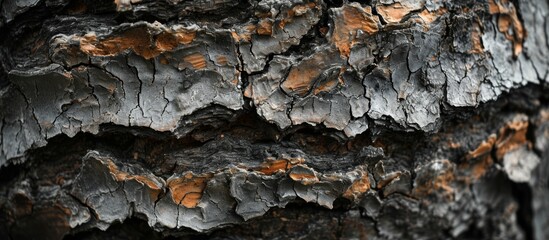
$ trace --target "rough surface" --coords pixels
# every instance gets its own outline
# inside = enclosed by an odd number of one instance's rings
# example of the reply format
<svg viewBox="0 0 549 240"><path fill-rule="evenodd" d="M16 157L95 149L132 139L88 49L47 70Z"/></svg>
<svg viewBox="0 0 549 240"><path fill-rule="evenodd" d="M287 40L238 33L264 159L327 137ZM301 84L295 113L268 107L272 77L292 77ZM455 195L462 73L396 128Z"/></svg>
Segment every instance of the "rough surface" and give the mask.
<svg viewBox="0 0 549 240"><path fill-rule="evenodd" d="M352 1L318 0L176 1L1 0L0 5L0 216L0 239L129 237L134 238L188 237L285 238L325 236L330 239L544 239L548 238L549 98L547 86L549 82L549 5L547 1L500 0L470 1L394 0Z"/></svg>

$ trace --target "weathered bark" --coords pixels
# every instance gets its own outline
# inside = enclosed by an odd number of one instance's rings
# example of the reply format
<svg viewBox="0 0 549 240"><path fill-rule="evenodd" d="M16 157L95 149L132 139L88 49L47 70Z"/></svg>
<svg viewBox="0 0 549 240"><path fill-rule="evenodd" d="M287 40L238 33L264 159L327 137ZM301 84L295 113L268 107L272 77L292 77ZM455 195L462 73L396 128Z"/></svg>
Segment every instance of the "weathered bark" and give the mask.
<svg viewBox="0 0 549 240"><path fill-rule="evenodd" d="M549 239L549 79L549 5L548 1L498 0L473 1L401 0L344 1L318 0L178 1L0 0L0 239L121 238L206 237L219 238L428 239Z"/></svg>

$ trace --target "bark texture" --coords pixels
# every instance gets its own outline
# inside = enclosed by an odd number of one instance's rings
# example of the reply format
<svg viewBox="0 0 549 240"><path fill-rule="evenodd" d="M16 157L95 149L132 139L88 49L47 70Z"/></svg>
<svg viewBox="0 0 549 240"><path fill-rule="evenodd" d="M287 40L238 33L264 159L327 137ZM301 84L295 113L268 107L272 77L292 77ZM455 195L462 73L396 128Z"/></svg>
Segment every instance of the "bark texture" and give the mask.
<svg viewBox="0 0 549 240"><path fill-rule="evenodd" d="M312 0L195 0L113 0L0 0L0 239L26 239L183 238L206 237L214 238L399 239L549 239L549 2L545 0L382 0L360 1Z"/></svg>

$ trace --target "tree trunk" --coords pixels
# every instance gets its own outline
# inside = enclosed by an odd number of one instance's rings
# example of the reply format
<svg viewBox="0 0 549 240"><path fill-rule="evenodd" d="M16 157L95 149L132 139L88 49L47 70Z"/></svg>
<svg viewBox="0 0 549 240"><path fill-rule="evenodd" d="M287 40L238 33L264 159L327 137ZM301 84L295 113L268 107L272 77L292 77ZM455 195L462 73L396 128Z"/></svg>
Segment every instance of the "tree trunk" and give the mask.
<svg viewBox="0 0 549 240"><path fill-rule="evenodd" d="M0 239L138 239L175 238L382 239L549 239L549 40L549 2L545 0L373 0L369 1L305 0L194 0L113 0L0 0Z"/></svg>

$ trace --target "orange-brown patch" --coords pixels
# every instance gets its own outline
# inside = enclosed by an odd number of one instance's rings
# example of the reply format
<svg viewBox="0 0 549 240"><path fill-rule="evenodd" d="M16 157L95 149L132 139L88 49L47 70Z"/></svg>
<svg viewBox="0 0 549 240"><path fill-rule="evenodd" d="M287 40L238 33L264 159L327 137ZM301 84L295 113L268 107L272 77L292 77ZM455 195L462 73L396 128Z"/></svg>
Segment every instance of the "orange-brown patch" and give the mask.
<svg viewBox="0 0 549 240"><path fill-rule="evenodd" d="M310 9L314 8L316 5L315 3L311 2L310 3L299 5L294 6L290 11L289 9L289 13L288 15L292 17L295 16L300 16L304 14Z"/></svg>
<svg viewBox="0 0 549 240"><path fill-rule="evenodd" d="M495 143L496 149L497 147L496 153L497 160L501 160L506 153L516 149L520 147L525 144L528 144L527 136L526 136L529 123L526 121L514 121L507 124L499 130L499 135L497 140Z"/></svg>
<svg viewBox="0 0 549 240"><path fill-rule="evenodd" d="M175 178L168 179L167 185L170 190L172 198L174 202L187 208L194 208L197 206L201 199L203 192L207 185L207 183L213 176L213 174L209 173L198 175L188 172L183 176Z"/></svg>
<svg viewBox="0 0 549 240"><path fill-rule="evenodd" d="M461 144L450 140L449 142L448 140L448 146L452 149L456 149L461 147Z"/></svg>
<svg viewBox="0 0 549 240"><path fill-rule="evenodd" d="M476 180L483 176L493 164L494 163L493 158L489 155L485 155L476 162L472 167L472 172L471 176L472 176L474 180Z"/></svg>
<svg viewBox="0 0 549 240"><path fill-rule="evenodd" d="M156 41L156 48L160 51L170 51L174 49L178 46L178 41L175 35L172 34L167 32L162 32L157 36Z"/></svg>
<svg viewBox="0 0 549 240"><path fill-rule="evenodd" d="M169 64L169 60L164 56L161 56L159 59L159 61L160 63L165 65Z"/></svg>
<svg viewBox="0 0 549 240"><path fill-rule="evenodd" d="M193 41L196 37L196 31L183 28L179 28L179 29L174 30L172 34L175 36L180 44L189 44L193 42Z"/></svg>
<svg viewBox="0 0 549 240"><path fill-rule="evenodd" d="M272 16L272 12L268 11L262 12L260 11L256 11L255 14L256 17L261 18L271 18Z"/></svg>
<svg viewBox="0 0 549 240"><path fill-rule="evenodd" d="M466 162L460 164L460 169L470 169L471 173L470 175L473 180L477 180L483 176L493 164L494 162L491 154L494 147L496 140L496 135L491 135L488 139L484 141L474 150L469 152L466 158ZM469 184L470 178L465 179Z"/></svg>
<svg viewBox="0 0 549 240"><path fill-rule="evenodd" d="M319 69L313 65L307 64L302 66L291 69L286 80L282 83L282 87L292 92L296 92L299 96L305 96L309 91L314 83L314 81L321 73L320 69Z"/></svg>
<svg viewBox="0 0 549 240"><path fill-rule="evenodd" d="M274 174L276 172L281 171L285 171L289 169L288 163L286 160L280 159L282 160L278 160L268 161L262 164L261 168L257 171L259 171L265 174L270 175Z"/></svg>
<svg viewBox="0 0 549 240"><path fill-rule="evenodd" d="M327 27L319 27L319 29L318 29L322 37L326 36L329 30L329 28Z"/></svg>
<svg viewBox="0 0 549 240"><path fill-rule="evenodd" d="M239 75L241 74L238 70L235 74L235 75L232 81L230 82L234 85L232 86L238 86L240 79L241 76Z"/></svg>
<svg viewBox="0 0 549 240"><path fill-rule="evenodd" d="M317 80L324 71L328 69L329 63L334 61L334 56L337 57L337 53L333 54L324 51L315 54L310 58L304 60L294 67L292 67L286 79L281 85L282 89L289 93L295 93L303 97L309 93L314 86ZM313 93L316 94L324 91L328 91L337 86L338 79L331 79L317 87Z"/></svg>
<svg viewBox="0 0 549 240"><path fill-rule="evenodd" d="M453 171L447 171L443 174L439 175L434 179L432 189L437 190L443 190L448 198L452 198L451 197L454 192L454 190L451 184L455 178Z"/></svg>
<svg viewBox="0 0 549 240"><path fill-rule="evenodd" d="M236 31L231 31L231 33L230 31L231 35L235 42L240 42L242 38L241 37Z"/></svg>
<svg viewBox="0 0 549 240"><path fill-rule="evenodd" d="M418 15L425 24L430 24L438 18L438 17L435 13L431 12L426 9L424 10L418 14Z"/></svg>
<svg viewBox="0 0 549 240"><path fill-rule="evenodd" d="M258 169L256 170L260 172L267 175L272 175L280 171L284 172L288 170L294 166L298 164L304 163L306 161L302 158L291 158L289 159L268 159L260 165Z"/></svg>
<svg viewBox="0 0 549 240"><path fill-rule="evenodd" d="M419 18L411 18L411 20L423 25L424 31L428 31L428 28L429 30L431 24L446 13L448 12L446 8L442 7L434 11L430 11L426 9L425 9L415 15Z"/></svg>
<svg viewBox="0 0 549 240"><path fill-rule="evenodd" d="M253 34L263 35L268 36L272 36L273 32L273 27L277 27L283 29L287 24L292 22L294 18L305 14L308 10L313 8L318 7L316 3L312 2L300 5L296 5L282 14L285 14L283 19L279 21L276 25L270 17L272 17L270 12L260 12L256 13L256 16L262 19L256 24L251 24L232 32L231 33L232 38L237 42L243 41L250 42Z"/></svg>
<svg viewBox="0 0 549 240"><path fill-rule="evenodd" d="M116 165L113 161L109 159L106 163L112 176L118 181L127 181L134 180L138 182L147 186L150 190L151 198L155 200L156 200L158 196L163 190L163 186L158 184L157 182L150 178L145 176L140 175L136 175L130 174L126 172L120 171Z"/></svg>
<svg viewBox="0 0 549 240"><path fill-rule="evenodd" d="M242 42L240 41L250 42L251 40L252 35L256 30L257 26L252 24L253 25L248 25L241 29L239 29L235 32L231 32L231 35L236 42Z"/></svg>
<svg viewBox="0 0 549 240"><path fill-rule="evenodd" d="M400 177L402 174L402 172L400 171L396 171L382 176L381 180L378 182L376 187L379 189L381 189L385 186L391 182L395 179Z"/></svg>
<svg viewBox="0 0 549 240"><path fill-rule="evenodd" d="M496 2L495 0L488 0L488 7L489 7L488 9L490 14L498 14L500 11L499 6Z"/></svg>
<svg viewBox="0 0 549 240"><path fill-rule="evenodd" d="M484 48L481 39L482 34L481 30L480 25L478 22L474 22L471 34L472 49L468 52L474 54L480 54L484 52Z"/></svg>
<svg viewBox="0 0 549 240"><path fill-rule="evenodd" d="M453 197L454 189L451 185L454 181L456 177L454 172L454 168L448 168L443 171L439 172L436 176L428 181L424 181L422 185L414 187L412 195L416 196L421 197L429 195L436 191L442 190L445 197L451 200ZM446 161L442 164L449 164L449 160L443 160Z"/></svg>
<svg viewBox="0 0 549 240"><path fill-rule="evenodd" d="M313 8L317 6L315 2L309 2L311 3L296 5L286 12L286 17L280 21L278 25L280 29L284 28L286 24L292 22L294 17L296 16L300 16L306 13L308 10Z"/></svg>
<svg viewBox="0 0 549 240"><path fill-rule="evenodd" d="M327 79L327 81L322 82L314 89L313 94L316 95L323 92L329 92L339 85L344 83L342 78L341 75L345 70L345 69L343 66L340 70L340 72L338 78L335 78Z"/></svg>
<svg viewBox="0 0 549 240"><path fill-rule="evenodd" d="M316 88L315 89L313 93L316 95L322 92L328 92L337 86L338 82L339 82L338 80L334 78L321 84Z"/></svg>
<svg viewBox="0 0 549 240"><path fill-rule="evenodd" d="M204 69L207 65L205 57L201 54L199 53L194 53L184 57L184 61L188 62L189 63L196 69Z"/></svg>
<svg viewBox="0 0 549 240"><path fill-rule="evenodd" d="M227 56L221 55L217 55L216 58L216 63L220 65L227 65L228 61Z"/></svg>
<svg viewBox="0 0 549 240"><path fill-rule="evenodd" d="M179 43L188 44L194 39L196 33L193 31L185 29L181 29L174 31L170 30L166 30L157 36L153 36L147 27L134 27L126 30L114 36L110 36L99 40L95 33L90 33L78 38L80 41L80 49L86 54L94 56L113 56L127 50L131 50L146 59L151 59L166 51L171 51L177 47ZM156 41L153 42L153 37L156 37Z"/></svg>
<svg viewBox="0 0 549 240"><path fill-rule="evenodd" d="M259 22L259 23L256 30L257 34L262 35L266 35L270 36L272 35L273 21L269 19L264 19Z"/></svg>
<svg viewBox="0 0 549 240"><path fill-rule="evenodd" d="M253 91L252 84L250 84L245 88L244 95L245 97L249 98L253 98Z"/></svg>
<svg viewBox="0 0 549 240"><path fill-rule="evenodd" d="M341 56L349 57L351 47L356 43L356 39L359 30L370 35L379 32L379 21L378 17L373 15L369 6L363 8L358 4L348 4L350 5L345 5L338 11L334 11L334 26L331 37L331 42L339 49Z"/></svg>
<svg viewBox="0 0 549 240"><path fill-rule="evenodd" d="M381 4L376 7L377 12L381 15L384 20L389 23L397 23L401 21L404 17L405 16L414 10L416 10L409 6L401 4L402 3L397 2L389 5L383 5Z"/></svg>
<svg viewBox="0 0 549 240"><path fill-rule="evenodd" d="M70 72L63 72L62 75L68 79L74 79L74 77L72 73Z"/></svg>
<svg viewBox="0 0 549 240"><path fill-rule="evenodd" d="M289 175L292 180L297 181L306 180L317 179L317 178L314 174L304 173L293 173L293 172L289 174Z"/></svg>
<svg viewBox="0 0 549 240"><path fill-rule="evenodd" d="M522 51L524 41L527 35L522 23L518 17L517 10L513 3L508 0L488 0L488 9L490 14L498 14L498 21L497 25L500 32L504 34L506 39L512 42L513 46L513 56L517 57Z"/></svg>
<svg viewBox="0 0 549 240"><path fill-rule="evenodd" d="M131 8L131 1L129 0L114 0L114 2L117 8L117 11L123 11L128 9Z"/></svg>
<svg viewBox="0 0 549 240"><path fill-rule="evenodd" d="M113 56L128 49L132 49L137 54L149 59L153 57L153 52L151 46L150 34L146 28L134 28L124 32L123 36L109 37L103 40L98 40L95 33L85 34L80 40L80 49L89 55L98 56Z"/></svg>
<svg viewBox="0 0 549 240"><path fill-rule="evenodd" d="M475 150L469 152L466 158L468 160L480 157L491 153L492 150L495 142L496 141L496 137L493 135L491 135L487 140L482 142Z"/></svg>
<svg viewBox="0 0 549 240"><path fill-rule="evenodd" d="M371 185L369 177L367 172L363 171L362 176L354 181L351 186L347 189L343 195L345 198L353 200L354 199L361 194L367 192L371 187Z"/></svg>

